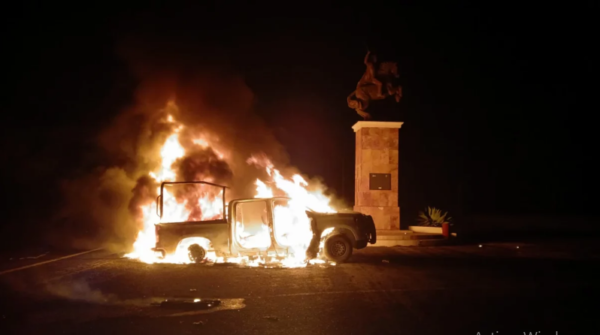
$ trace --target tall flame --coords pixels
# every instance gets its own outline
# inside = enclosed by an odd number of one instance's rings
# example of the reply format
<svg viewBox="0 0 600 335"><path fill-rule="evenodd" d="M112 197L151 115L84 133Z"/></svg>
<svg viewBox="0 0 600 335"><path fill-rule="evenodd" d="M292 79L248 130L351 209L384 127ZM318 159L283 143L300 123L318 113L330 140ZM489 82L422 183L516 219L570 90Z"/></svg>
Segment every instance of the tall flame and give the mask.
<svg viewBox="0 0 600 335"><path fill-rule="evenodd" d="M284 262L286 266L300 266L304 263L306 252L313 235L309 218L305 211L310 210L326 213L334 213L335 211L330 204L330 199L323 194L321 190L312 191L308 190L309 183L299 174L294 174L290 179L286 179L264 154L263 156L251 156L246 163L264 168L270 178L269 184L274 186L269 188L266 183L257 178L257 193L256 198L270 198L275 195L289 198L289 202L275 202L273 217L273 225L275 238L278 244L288 247L292 250L291 255Z"/></svg>

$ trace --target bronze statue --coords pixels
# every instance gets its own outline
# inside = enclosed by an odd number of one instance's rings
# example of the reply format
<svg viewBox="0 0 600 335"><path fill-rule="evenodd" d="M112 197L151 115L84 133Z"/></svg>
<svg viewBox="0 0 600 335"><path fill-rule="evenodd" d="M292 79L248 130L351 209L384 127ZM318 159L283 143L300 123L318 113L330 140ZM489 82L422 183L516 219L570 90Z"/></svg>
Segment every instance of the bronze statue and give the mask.
<svg viewBox="0 0 600 335"><path fill-rule="evenodd" d="M355 91L350 94L347 98L347 102L349 107L356 110L357 113L365 119L370 119L371 115L366 111L371 100L381 100L391 96L395 97L396 102L399 102L402 96L402 87L394 83L396 79L399 77L397 63L393 62L385 62L377 63L377 56L368 51L364 59L366 70L362 77L358 83Z"/></svg>

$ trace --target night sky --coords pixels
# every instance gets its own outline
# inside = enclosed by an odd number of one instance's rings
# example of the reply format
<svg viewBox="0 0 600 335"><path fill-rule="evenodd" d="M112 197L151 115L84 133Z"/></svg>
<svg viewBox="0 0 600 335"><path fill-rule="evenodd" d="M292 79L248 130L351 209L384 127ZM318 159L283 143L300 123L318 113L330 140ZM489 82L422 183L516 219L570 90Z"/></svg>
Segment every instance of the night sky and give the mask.
<svg viewBox="0 0 600 335"><path fill-rule="evenodd" d="M382 102L373 105L374 120L405 121L400 133L400 202L403 226L414 220L418 210L429 205L464 214L594 215L598 186L596 159L597 130L592 120L597 112L597 81L593 51L596 41L592 4L535 5L501 3L497 6L454 5L394 6L378 2L364 2L353 6L283 4L279 8L265 5L124 5L64 5L27 3L3 12L4 92L1 135L4 212L3 229L26 231L41 226L52 229L51 215L61 204L59 181L92 171L102 159L93 139L122 110L132 103L138 80L118 50L132 39L158 42L155 50L144 50L159 56L166 44L172 48L164 64L181 60L184 68L213 58L228 64L242 76L256 97L256 110L289 153L291 163L310 176L318 176L351 203L353 199L354 134L350 127L361 118L345 103L365 69L362 60L368 47L382 58L398 61L405 96L400 103Z"/></svg>

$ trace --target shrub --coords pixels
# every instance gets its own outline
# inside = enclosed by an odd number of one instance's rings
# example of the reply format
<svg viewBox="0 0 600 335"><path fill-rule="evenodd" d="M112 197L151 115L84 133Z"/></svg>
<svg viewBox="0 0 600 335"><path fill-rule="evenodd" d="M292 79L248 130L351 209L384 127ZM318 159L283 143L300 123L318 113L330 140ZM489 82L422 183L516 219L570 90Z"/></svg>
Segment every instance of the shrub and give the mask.
<svg viewBox="0 0 600 335"><path fill-rule="evenodd" d="M445 222L451 222L452 218L448 216L448 212L442 212L441 210L434 207L427 207L426 211L420 211L418 218L418 224L425 226L441 226Z"/></svg>

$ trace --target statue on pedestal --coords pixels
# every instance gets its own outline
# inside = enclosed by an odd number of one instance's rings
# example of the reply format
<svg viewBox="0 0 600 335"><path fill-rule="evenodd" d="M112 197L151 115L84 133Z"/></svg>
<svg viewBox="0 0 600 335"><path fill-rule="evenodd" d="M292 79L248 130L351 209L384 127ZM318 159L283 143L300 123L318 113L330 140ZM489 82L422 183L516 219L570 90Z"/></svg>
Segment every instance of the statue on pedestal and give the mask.
<svg viewBox="0 0 600 335"><path fill-rule="evenodd" d="M366 70L362 77L358 83L355 91L350 94L347 98L348 106L353 109L366 120L372 117L366 110L368 108L370 101L377 100L382 100L390 96L394 96L396 101L399 102L402 96L402 87L395 82L399 76L397 63L388 61L384 62L377 62L377 56L368 51L364 59Z"/></svg>

